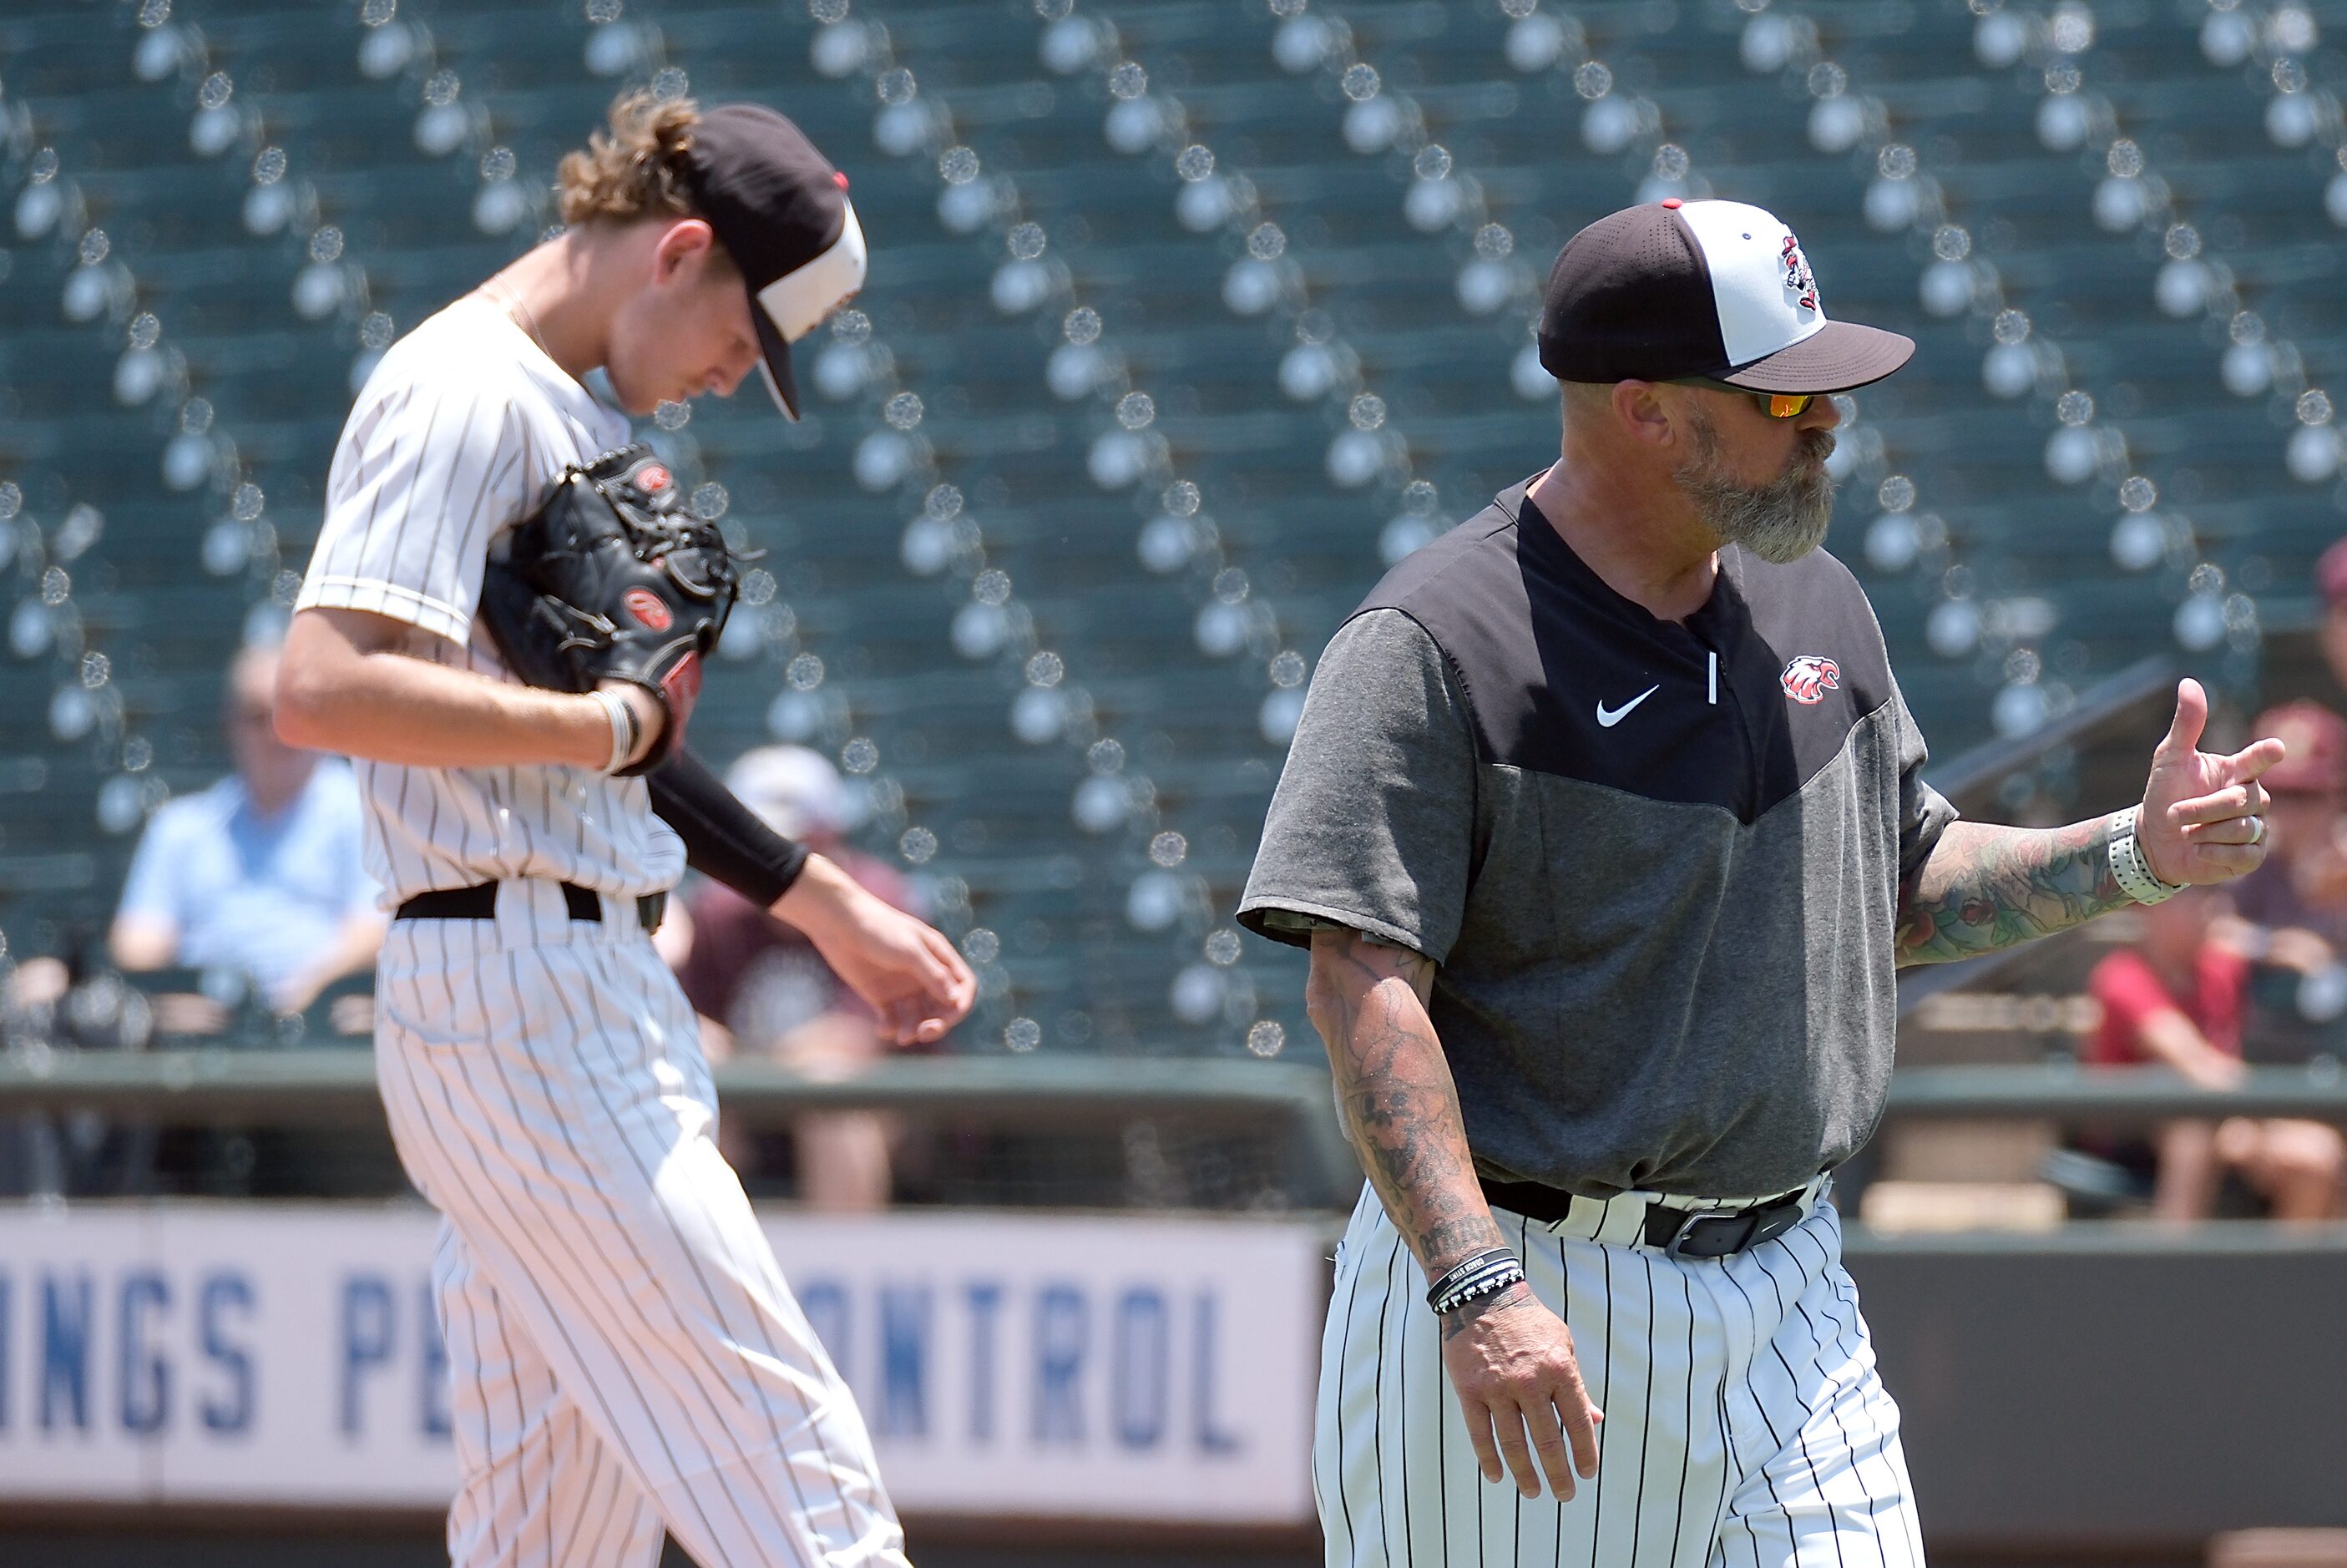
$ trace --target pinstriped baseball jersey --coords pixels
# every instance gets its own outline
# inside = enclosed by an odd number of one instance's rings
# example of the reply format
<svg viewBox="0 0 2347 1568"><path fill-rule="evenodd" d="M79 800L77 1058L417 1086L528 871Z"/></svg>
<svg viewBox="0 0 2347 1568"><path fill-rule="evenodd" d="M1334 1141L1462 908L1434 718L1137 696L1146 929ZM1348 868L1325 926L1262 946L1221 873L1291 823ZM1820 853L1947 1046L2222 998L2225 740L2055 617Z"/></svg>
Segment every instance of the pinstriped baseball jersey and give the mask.
<svg viewBox="0 0 2347 1568"><path fill-rule="evenodd" d="M905 1568L901 1534L853 1399L797 1305L714 1138L715 1100L692 1008L624 899L603 899L600 921L574 918L560 880L625 896L669 887L683 868L681 839L651 813L644 782L559 766L425 768L361 762L373 862L392 907L427 888L497 883L494 918L395 918L378 963L375 1063L402 1165L445 1219L436 1276L463 1472L446 1537L458 1568L548 1562L584 1568L652 1568L663 1526L707 1568ZM298 605L375 611L418 628L439 663L510 681L474 615L491 543L538 507L562 469L626 442L626 420L600 405L493 303L471 298L441 312L393 348L362 393L333 460L324 524Z"/></svg>
<svg viewBox="0 0 2347 1568"><path fill-rule="evenodd" d="M501 308L481 296L466 296L425 321L390 349L362 391L343 429L330 469L324 518L296 608L342 608L381 614L429 631L428 655L442 663L510 680L474 613L491 541L539 507L561 470L627 442L629 423L559 368ZM563 880L616 894L642 894L671 886L684 869L682 841L651 812L645 782L559 766L430 769L362 760L355 767L368 807L368 865L390 908L416 892L520 876Z"/></svg>

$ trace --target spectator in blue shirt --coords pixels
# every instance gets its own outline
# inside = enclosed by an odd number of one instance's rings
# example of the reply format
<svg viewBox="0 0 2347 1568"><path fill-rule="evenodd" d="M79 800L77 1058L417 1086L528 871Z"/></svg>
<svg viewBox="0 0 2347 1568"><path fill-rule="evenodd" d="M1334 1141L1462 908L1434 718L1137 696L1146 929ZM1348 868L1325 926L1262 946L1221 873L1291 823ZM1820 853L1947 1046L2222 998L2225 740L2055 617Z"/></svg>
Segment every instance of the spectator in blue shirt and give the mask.
<svg viewBox="0 0 2347 1568"><path fill-rule="evenodd" d="M247 649L231 665L224 718L235 773L203 792L169 802L151 817L135 856L108 940L113 958L126 971L179 967L238 972L278 1011L302 1011L334 980L372 967L385 927L375 904L378 887L363 866L361 809L354 779L344 761L287 746L276 739L272 721L278 658L274 650Z"/></svg>

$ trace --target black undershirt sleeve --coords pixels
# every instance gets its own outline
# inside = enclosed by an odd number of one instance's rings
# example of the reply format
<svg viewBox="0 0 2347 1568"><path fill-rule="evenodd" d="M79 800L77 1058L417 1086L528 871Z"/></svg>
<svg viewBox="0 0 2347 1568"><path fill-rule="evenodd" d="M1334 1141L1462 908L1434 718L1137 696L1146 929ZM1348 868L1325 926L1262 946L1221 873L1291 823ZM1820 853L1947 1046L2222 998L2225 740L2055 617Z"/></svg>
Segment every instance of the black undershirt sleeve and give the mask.
<svg viewBox="0 0 2347 1568"><path fill-rule="evenodd" d="M686 847L689 866L737 892L761 908L769 908L798 878L809 853L805 845L777 834L739 801L692 750L680 746L656 769L646 775L653 811L679 834Z"/></svg>

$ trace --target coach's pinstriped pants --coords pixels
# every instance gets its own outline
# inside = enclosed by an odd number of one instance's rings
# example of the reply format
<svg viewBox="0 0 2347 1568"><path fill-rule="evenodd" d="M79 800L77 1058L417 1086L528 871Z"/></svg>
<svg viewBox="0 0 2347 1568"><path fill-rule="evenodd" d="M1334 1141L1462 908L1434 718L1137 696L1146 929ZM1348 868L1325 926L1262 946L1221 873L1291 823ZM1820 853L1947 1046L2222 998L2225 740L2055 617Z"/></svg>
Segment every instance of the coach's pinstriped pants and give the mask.
<svg viewBox="0 0 2347 1568"><path fill-rule="evenodd" d="M1440 1324L1424 1302L1425 1278L1373 1191L1365 1187L1342 1244L1323 1348L1312 1471L1330 1568L1507 1568L1533 1563L1594 1568L1921 1568L1923 1561L1893 1404L1880 1383L1852 1284L1840 1266L1838 1215L1825 1202L1780 1238L1725 1260L1676 1262L1632 1240L1645 1208L1642 1199L1575 1200L1572 1218L1550 1225L1495 1213L1541 1300L1565 1314L1588 1389L1602 1411L1599 1472L1568 1502L1522 1499L1512 1481L1483 1481L1439 1350Z"/></svg>
<svg viewBox="0 0 2347 1568"><path fill-rule="evenodd" d="M790 1293L736 1177L714 1147L714 1096L690 1006L632 917L632 900L607 900L603 924L570 922L554 882L506 883L496 920L396 920L380 957L375 1058L388 1116L405 1170L445 1216L436 1270L453 1389L451 1414L462 1475L447 1532L456 1568L652 1568L663 1525L706 1568L905 1568L901 1532L853 1399Z"/></svg>

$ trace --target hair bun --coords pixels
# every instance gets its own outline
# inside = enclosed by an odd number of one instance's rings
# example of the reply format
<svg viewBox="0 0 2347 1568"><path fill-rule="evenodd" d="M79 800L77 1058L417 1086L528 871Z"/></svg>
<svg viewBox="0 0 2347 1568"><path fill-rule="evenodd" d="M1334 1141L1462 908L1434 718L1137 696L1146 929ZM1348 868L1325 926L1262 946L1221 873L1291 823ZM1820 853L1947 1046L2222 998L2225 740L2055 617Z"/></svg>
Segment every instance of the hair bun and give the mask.
<svg viewBox="0 0 2347 1568"><path fill-rule="evenodd" d="M699 118L698 105L690 97L661 100L644 89L621 94L610 108L608 131L598 130L589 137L588 149L565 155L559 168L557 187L563 221L573 225L599 220L628 222L656 214L694 215L685 181L683 155L689 150Z"/></svg>

